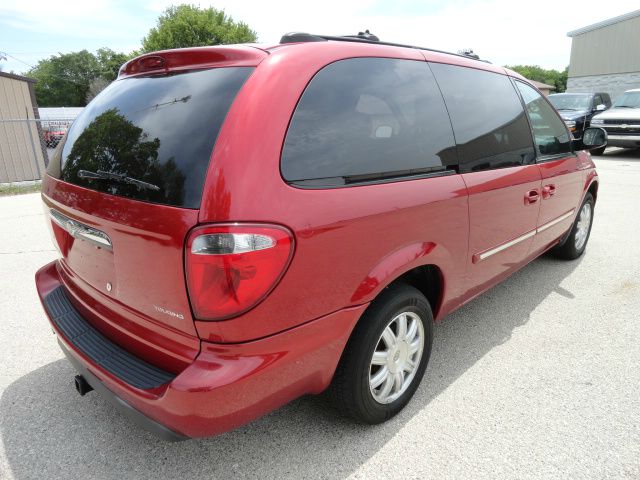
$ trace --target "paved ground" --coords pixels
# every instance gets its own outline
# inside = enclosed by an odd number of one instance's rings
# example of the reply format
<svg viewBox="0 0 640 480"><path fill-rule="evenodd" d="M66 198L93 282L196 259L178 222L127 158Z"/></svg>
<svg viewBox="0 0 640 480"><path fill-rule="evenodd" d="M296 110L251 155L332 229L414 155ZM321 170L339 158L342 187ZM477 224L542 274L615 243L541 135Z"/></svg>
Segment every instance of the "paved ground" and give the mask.
<svg viewBox="0 0 640 480"><path fill-rule="evenodd" d="M364 428L339 419L321 398L304 398L237 431L209 440L168 444L134 428L95 393L81 399L72 388L73 370L63 358L46 324L33 285L34 270L55 257L36 194L0 199L0 478L225 478L374 478L640 478L640 179L640 153L613 153L597 159L602 182L592 236L585 256L580 261L567 263L543 257L438 325L432 359L420 389L406 410L386 425Z"/></svg>

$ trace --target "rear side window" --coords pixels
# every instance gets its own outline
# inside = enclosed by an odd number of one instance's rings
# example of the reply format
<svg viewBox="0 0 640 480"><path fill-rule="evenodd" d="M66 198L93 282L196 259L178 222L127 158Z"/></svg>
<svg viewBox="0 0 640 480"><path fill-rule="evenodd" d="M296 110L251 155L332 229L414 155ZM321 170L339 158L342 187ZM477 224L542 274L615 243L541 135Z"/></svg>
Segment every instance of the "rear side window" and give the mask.
<svg viewBox="0 0 640 480"><path fill-rule="evenodd" d="M383 58L359 58L339 61L324 68L313 78L303 94L293 115L284 145L281 164L282 175L288 182L316 186L331 186L442 171L456 163L456 152L449 118L437 85L426 62Z"/></svg>
<svg viewBox="0 0 640 480"><path fill-rule="evenodd" d="M539 152L542 156L549 155L557 155L571 152L571 140L565 124L558 115L551 105L533 88L519 81L515 81L522 96L530 120L535 142Z"/></svg>
<svg viewBox="0 0 640 480"><path fill-rule="evenodd" d="M535 155L529 126L521 102L508 76L470 68L435 63L431 66L443 94L452 122L459 153L461 173L472 172L535 163Z"/></svg>
<svg viewBox="0 0 640 480"><path fill-rule="evenodd" d="M58 150L48 169L49 174L70 183L102 192L134 199L189 208L199 208L205 176L215 141L225 117L237 93L253 69L245 67L212 69L165 75L126 78L114 82L96 97L75 121L69 131L63 147Z"/></svg>

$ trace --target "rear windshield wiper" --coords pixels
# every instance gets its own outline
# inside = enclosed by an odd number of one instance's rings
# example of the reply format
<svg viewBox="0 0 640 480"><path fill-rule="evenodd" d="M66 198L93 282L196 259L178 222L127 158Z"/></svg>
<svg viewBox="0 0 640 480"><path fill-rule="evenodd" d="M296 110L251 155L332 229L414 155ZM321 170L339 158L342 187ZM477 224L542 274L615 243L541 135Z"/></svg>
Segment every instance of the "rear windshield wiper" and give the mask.
<svg viewBox="0 0 640 480"><path fill-rule="evenodd" d="M130 177L129 177L124 174L118 174L99 170L95 172L86 170L79 170L77 174L80 178L103 180L112 180L133 185L135 185L139 190L146 189L157 191L161 189L159 186Z"/></svg>

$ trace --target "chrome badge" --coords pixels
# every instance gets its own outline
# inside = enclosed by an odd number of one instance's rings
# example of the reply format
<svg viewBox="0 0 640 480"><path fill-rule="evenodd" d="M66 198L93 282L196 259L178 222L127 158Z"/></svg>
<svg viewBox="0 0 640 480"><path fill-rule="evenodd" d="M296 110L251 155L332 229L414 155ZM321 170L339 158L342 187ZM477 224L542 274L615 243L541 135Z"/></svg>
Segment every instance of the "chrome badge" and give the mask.
<svg viewBox="0 0 640 480"><path fill-rule="evenodd" d="M49 213L52 221L69 233L72 237L89 242L97 247L112 250L112 245L111 240L107 234L94 228L81 223L66 216L55 210L51 209Z"/></svg>
<svg viewBox="0 0 640 480"><path fill-rule="evenodd" d="M183 314L177 313L159 306L155 305L153 305L156 311L179 319L184 320L184 316Z"/></svg>

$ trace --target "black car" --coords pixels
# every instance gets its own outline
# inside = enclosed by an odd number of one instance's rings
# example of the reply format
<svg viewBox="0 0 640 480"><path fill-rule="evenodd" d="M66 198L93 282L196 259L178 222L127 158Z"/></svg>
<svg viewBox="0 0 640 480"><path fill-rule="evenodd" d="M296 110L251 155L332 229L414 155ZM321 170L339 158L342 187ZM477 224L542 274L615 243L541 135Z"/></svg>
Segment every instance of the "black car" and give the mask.
<svg viewBox="0 0 640 480"><path fill-rule="evenodd" d="M589 127L591 119L594 115L611 107L611 100L609 94L601 92L595 93L561 93L548 95L548 98L551 103L558 111L576 139L581 138L585 128Z"/></svg>

